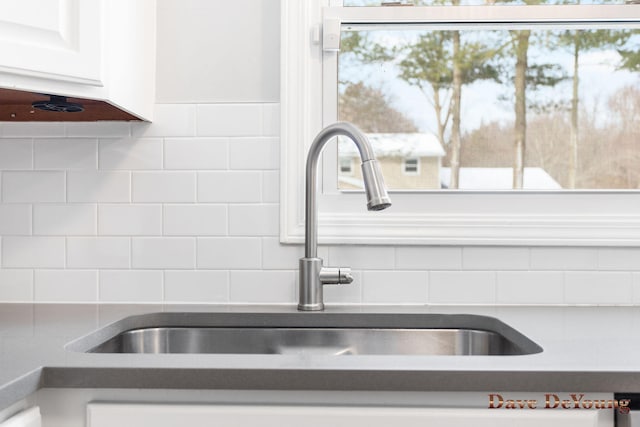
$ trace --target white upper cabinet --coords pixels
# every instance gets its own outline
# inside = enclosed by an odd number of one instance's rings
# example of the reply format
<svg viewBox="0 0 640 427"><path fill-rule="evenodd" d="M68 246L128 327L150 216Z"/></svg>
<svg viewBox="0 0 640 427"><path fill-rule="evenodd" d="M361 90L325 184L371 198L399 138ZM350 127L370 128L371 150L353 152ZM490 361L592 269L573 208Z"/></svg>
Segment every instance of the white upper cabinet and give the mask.
<svg viewBox="0 0 640 427"><path fill-rule="evenodd" d="M101 67L101 16L100 3L96 1L64 0L0 0L0 51L3 52L0 67L0 71L9 75L27 75L44 78L97 86L103 86L103 75Z"/></svg>
<svg viewBox="0 0 640 427"><path fill-rule="evenodd" d="M150 120L155 99L155 59L156 13L155 0L0 0L0 88L43 94L49 94L103 101L144 120Z"/></svg>

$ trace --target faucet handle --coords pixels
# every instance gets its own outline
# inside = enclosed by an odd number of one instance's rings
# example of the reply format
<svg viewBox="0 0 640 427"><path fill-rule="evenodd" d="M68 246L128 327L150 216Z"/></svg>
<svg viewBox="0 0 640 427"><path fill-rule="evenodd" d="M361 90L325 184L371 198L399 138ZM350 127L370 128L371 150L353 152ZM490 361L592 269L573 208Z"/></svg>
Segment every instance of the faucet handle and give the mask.
<svg viewBox="0 0 640 427"><path fill-rule="evenodd" d="M319 274L321 284L348 284L353 282L353 276L350 267L322 267Z"/></svg>

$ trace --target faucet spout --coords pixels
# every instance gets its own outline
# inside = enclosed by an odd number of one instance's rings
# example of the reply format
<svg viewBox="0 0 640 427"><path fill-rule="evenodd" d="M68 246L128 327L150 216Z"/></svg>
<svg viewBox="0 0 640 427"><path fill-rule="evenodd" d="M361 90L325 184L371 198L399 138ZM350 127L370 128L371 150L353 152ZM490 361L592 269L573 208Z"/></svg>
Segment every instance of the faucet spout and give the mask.
<svg viewBox="0 0 640 427"><path fill-rule="evenodd" d="M317 168L320 155L328 141L337 136L345 136L351 139L357 147L362 161L362 171L367 201L367 209L372 210L381 210L389 207L391 203L385 187L382 174L370 143L364 134L353 124L345 122L338 122L323 129L316 137L310 147L306 164L305 207L305 257L300 259L300 288L298 309L304 311L316 311L324 309L322 288L323 284L334 284L351 283L352 279L350 269L346 268L338 268L336 273L335 268L323 267L322 259L317 257L317 231L318 227L316 194L317 190Z"/></svg>

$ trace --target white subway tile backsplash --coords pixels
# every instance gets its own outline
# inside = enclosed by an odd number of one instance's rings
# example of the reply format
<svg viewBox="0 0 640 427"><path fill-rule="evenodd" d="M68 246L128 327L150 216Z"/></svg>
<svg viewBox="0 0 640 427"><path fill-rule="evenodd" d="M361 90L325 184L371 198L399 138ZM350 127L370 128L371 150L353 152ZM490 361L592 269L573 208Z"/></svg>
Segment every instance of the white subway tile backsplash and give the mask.
<svg viewBox="0 0 640 427"><path fill-rule="evenodd" d="M485 271L435 271L429 273L428 301L431 303L462 304L491 304L496 302L496 273Z"/></svg>
<svg viewBox="0 0 640 427"><path fill-rule="evenodd" d="M130 172L126 171L107 172L97 171L67 172L67 184L68 202L99 202L104 203L129 202L131 197L131 181Z"/></svg>
<svg viewBox="0 0 640 427"><path fill-rule="evenodd" d="M195 202L196 198L196 177L195 172L160 171L162 172L132 172L132 202L168 203Z"/></svg>
<svg viewBox="0 0 640 427"><path fill-rule="evenodd" d="M34 293L33 286L33 271L21 269L14 270L8 269L0 269L0 301L11 302L28 302L33 300Z"/></svg>
<svg viewBox="0 0 640 427"><path fill-rule="evenodd" d="M37 139L34 143L34 169L41 170L53 169L57 170L78 169L97 169L97 139Z"/></svg>
<svg viewBox="0 0 640 427"><path fill-rule="evenodd" d="M540 271L501 271L497 273L497 302L503 304L560 304L564 303L564 276L563 272Z"/></svg>
<svg viewBox="0 0 640 427"><path fill-rule="evenodd" d="M197 136L258 136L262 135L262 104L202 104L197 106Z"/></svg>
<svg viewBox="0 0 640 427"><path fill-rule="evenodd" d="M65 127L63 122L4 122L1 129L3 137L13 138L14 137L65 137Z"/></svg>
<svg viewBox="0 0 640 427"><path fill-rule="evenodd" d="M232 138L229 144L229 168L235 170L278 170L280 157L279 142L279 138Z"/></svg>
<svg viewBox="0 0 640 427"><path fill-rule="evenodd" d="M530 255L529 248L497 247L467 247L462 249L462 268L465 270L524 270L529 269L530 263Z"/></svg>
<svg viewBox="0 0 640 427"><path fill-rule="evenodd" d="M262 201L265 203L278 203L280 198L279 196L280 192L279 171L264 171L262 175Z"/></svg>
<svg viewBox="0 0 640 427"><path fill-rule="evenodd" d="M229 235L261 236L278 235L279 219L279 206L275 204L253 205L244 204L246 205L229 205Z"/></svg>
<svg viewBox="0 0 640 427"><path fill-rule="evenodd" d="M36 235L56 235L60 236L71 235L95 235L97 227L97 208L95 204L44 204L40 205L36 204L33 208L33 233Z"/></svg>
<svg viewBox="0 0 640 427"><path fill-rule="evenodd" d="M359 270L371 269L372 270L390 270L394 269L395 259L395 248L387 246L363 246L365 245L349 246L329 246L329 257L327 265L336 266L347 266Z"/></svg>
<svg viewBox="0 0 640 427"><path fill-rule="evenodd" d="M289 245L281 244L278 237L266 237L262 239L262 268L269 270L294 270L298 268L298 260L304 256L304 245Z"/></svg>
<svg viewBox="0 0 640 427"><path fill-rule="evenodd" d="M191 269L195 268L196 255L195 238L167 237L134 237L132 240L132 267L142 269L150 268L155 269L169 268L170 269Z"/></svg>
<svg viewBox="0 0 640 427"><path fill-rule="evenodd" d="M395 268L403 270L453 270L462 268L462 248L456 247L421 247L413 246L411 247L400 247L396 248L395 263Z"/></svg>
<svg viewBox="0 0 640 427"><path fill-rule="evenodd" d="M163 219L162 205L111 204L100 204L98 210L98 234L102 235L121 236L147 236L162 235L162 217Z"/></svg>
<svg viewBox="0 0 640 427"><path fill-rule="evenodd" d="M150 270L106 270L99 272L99 301L104 302L120 302L124 303L129 302L153 302L157 303L163 301L163 272Z"/></svg>
<svg viewBox="0 0 640 427"><path fill-rule="evenodd" d="M187 104L156 104L154 112L153 123L143 123L133 122L131 125L131 132L134 137L139 137L143 136L152 137L171 137L194 136L196 129L196 106Z"/></svg>
<svg viewBox="0 0 640 427"><path fill-rule="evenodd" d="M67 267L73 269L77 268L82 269L94 268L121 269L130 267L130 238L126 237L67 237Z"/></svg>
<svg viewBox="0 0 640 427"><path fill-rule="evenodd" d="M18 236L2 236L2 268L65 268L65 237L40 237L30 236L26 237Z"/></svg>
<svg viewBox="0 0 640 427"><path fill-rule="evenodd" d="M164 205L164 234L178 236L220 236L228 234L227 227L227 206L223 205Z"/></svg>
<svg viewBox="0 0 640 427"><path fill-rule="evenodd" d="M6 204L4 205L0 205L0 235L4 236L13 235L28 235L32 234L32 206L28 204Z"/></svg>
<svg viewBox="0 0 640 427"><path fill-rule="evenodd" d="M226 270L235 269L257 269L261 268L261 239L253 237L216 237L206 238L197 238L197 267Z"/></svg>
<svg viewBox="0 0 640 427"><path fill-rule="evenodd" d="M0 170L26 170L33 169L33 143L32 139L0 139Z"/></svg>
<svg viewBox="0 0 640 427"><path fill-rule="evenodd" d="M263 111L263 124L262 135L269 136L280 136L280 103L266 103L262 105Z"/></svg>
<svg viewBox="0 0 640 427"><path fill-rule="evenodd" d="M165 169L205 170L210 169L227 169L228 165L228 139L224 138L173 139L166 139L164 145L164 152L165 158L164 165Z"/></svg>
<svg viewBox="0 0 640 427"><path fill-rule="evenodd" d="M228 273L225 271L209 271L205 270L193 271L184 270L178 271L171 271L165 271L164 280L164 298L168 301L205 303L217 303L228 302L229 298L229 284Z"/></svg>
<svg viewBox="0 0 640 427"><path fill-rule="evenodd" d="M640 304L640 273L636 272L632 274L632 292L633 294L631 302L633 304Z"/></svg>
<svg viewBox="0 0 640 427"><path fill-rule="evenodd" d="M633 295L632 273L628 272L601 272L565 272L565 301L570 304L628 304L632 301Z"/></svg>
<svg viewBox="0 0 640 427"><path fill-rule="evenodd" d="M276 103L230 104L157 104L153 123L119 122L63 123L0 123L0 301L64 301L226 303L296 303L299 259L305 250L302 245L282 245L279 240L280 105ZM378 246L346 245L319 247L319 256L329 265L352 267L355 280L351 285L324 287L325 302L332 304L640 304L640 248L584 247Z"/></svg>
<svg viewBox="0 0 640 427"><path fill-rule="evenodd" d="M18 202L31 202L36 203L59 202L64 202L66 197L65 190L65 173L60 171L6 171L2 173L2 201L11 203Z"/></svg>
<svg viewBox="0 0 640 427"><path fill-rule="evenodd" d="M428 277L428 272L404 271L371 271L362 273L363 281L363 293L362 299L363 303L386 303L409 304L423 304L427 302Z"/></svg>
<svg viewBox="0 0 640 427"><path fill-rule="evenodd" d="M230 271L229 298L231 302L238 303L293 303L296 299L296 274L292 271Z"/></svg>
<svg viewBox="0 0 640 427"><path fill-rule="evenodd" d="M131 127L130 122L110 121L99 121L95 122L69 122L65 123L66 133L66 137L87 137L112 138L129 137L131 133Z"/></svg>
<svg viewBox="0 0 640 427"><path fill-rule="evenodd" d="M98 295L98 275L97 271L74 270L37 270L35 273L35 296L34 300L38 302L96 302Z"/></svg>
<svg viewBox="0 0 640 427"><path fill-rule="evenodd" d="M593 270L597 269L598 255L596 248L573 248L543 247L537 248L531 248L531 268L535 270Z"/></svg>
<svg viewBox="0 0 640 427"><path fill-rule="evenodd" d="M101 170L158 170L163 168L163 144L161 139L131 139L127 138L114 140L104 139L99 141L99 166Z"/></svg>
<svg viewBox="0 0 640 427"><path fill-rule="evenodd" d="M197 193L199 202L236 203L255 203L260 202L262 198L261 189L261 180L262 176L261 172L255 171L214 171L210 172L198 172L198 185Z"/></svg>
<svg viewBox="0 0 640 427"><path fill-rule="evenodd" d="M598 270L615 270L640 271L640 248L600 248L598 251Z"/></svg>

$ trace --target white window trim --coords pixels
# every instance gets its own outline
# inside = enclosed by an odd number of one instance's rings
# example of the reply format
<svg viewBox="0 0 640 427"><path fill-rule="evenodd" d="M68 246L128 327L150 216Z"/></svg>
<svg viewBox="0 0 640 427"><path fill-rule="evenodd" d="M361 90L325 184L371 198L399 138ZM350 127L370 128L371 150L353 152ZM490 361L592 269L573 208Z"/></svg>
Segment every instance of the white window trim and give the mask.
<svg viewBox="0 0 640 427"><path fill-rule="evenodd" d="M418 194L410 191L391 193L393 207L381 212L366 212L364 196L355 192L338 192L337 187L336 161L325 161L321 169L323 174L322 189L318 194L319 214L319 242L332 244L453 245L505 245L640 246L640 191L569 191L546 192L525 191L511 192L437 191ZM329 58L332 53L322 51L322 7L339 5L339 0L281 0L282 35L281 42L281 197L280 240L284 243L301 243L304 239L304 169L308 147L319 130L332 121L326 107L321 106L323 78L322 57ZM570 9L574 20L589 19L595 22L614 17L623 22L637 22L640 15L640 6L632 5L598 7L581 5L577 15L575 8ZM470 15L467 7L457 7L461 17L454 22L475 22L480 14L496 23L501 22L500 9L510 6L476 7ZM538 15L552 24L561 9L572 6L548 6L522 6L522 22L530 21L533 7ZM444 8L434 8L429 11L429 20L444 22ZM336 158L336 144L328 144L324 154L327 159ZM409 8L393 8L393 13L408 19ZM346 8L339 11L342 17L360 12ZM325 18L332 18L337 9L325 9ZM589 18L594 9L600 18ZM370 8L373 16L377 9Z"/></svg>

